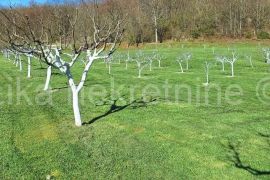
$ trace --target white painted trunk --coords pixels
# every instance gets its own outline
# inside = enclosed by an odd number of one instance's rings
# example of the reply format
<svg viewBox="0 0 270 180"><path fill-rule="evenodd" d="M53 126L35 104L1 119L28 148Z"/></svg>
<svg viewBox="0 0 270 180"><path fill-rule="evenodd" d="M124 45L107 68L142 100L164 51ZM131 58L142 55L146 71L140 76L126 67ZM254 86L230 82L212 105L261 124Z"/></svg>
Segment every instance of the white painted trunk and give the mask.
<svg viewBox="0 0 270 180"><path fill-rule="evenodd" d="M28 73L27 77L30 78L31 76L31 58L32 57L28 56Z"/></svg>
<svg viewBox="0 0 270 180"><path fill-rule="evenodd" d="M139 69L138 73L139 72L138 78L141 78L141 71L143 70Z"/></svg>
<svg viewBox="0 0 270 180"><path fill-rule="evenodd" d="M183 68L181 63L179 63L180 67L181 73L184 73Z"/></svg>
<svg viewBox="0 0 270 180"><path fill-rule="evenodd" d="M159 62L159 68L161 68L161 61L157 61Z"/></svg>
<svg viewBox="0 0 270 180"><path fill-rule="evenodd" d="M231 67L231 76L234 77L234 64L232 62Z"/></svg>
<svg viewBox="0 0 270 180"><path fill-rule="evenodd" d="M17 57L16 58L15 62L16 66L17 68L19 64L19 61Z"/></svg>
<svg viewBox="0 0 270 180"><path fill-rule="evenodd" d="M252 57L249 57L250 66L253 68L254 68L252 60Z"/></svg>
<svg viewBox="0 0 270 180"><path fill-rule="evenodd" d="M110 75L111 73L111 63L109 63L109 68L108 66L109 72Z"/></svg>
<svg viewBox="0 0 270 180"><path fill-rule="evenodd" d="M149 66L150 70L151 72L152 70L152 64L151 62Z"/></svg>
<svg viewBox="0 0 270 180"><path fill-rule="evenodd" d="M224 73L225 69L225 65L223 61L222 66L222 70Z"/></svg>
<svg viewBox="0 0 270 180"><path fill-rule="evenodd" d="M189 61L187 59L186 64L186 70L189 70Z"/></svg>
<svg viewBox="0 0 270 180"><path fill-rule="evenodd" d="M49 87L51 76L52 70L52 66L48 66L47 71L46 81L45 84L44 91L46 91L50 88Z"/></svg>
<svg viewBox="0 0 270 180"><path fill-rule="evenodd" d="M128 67L128 62L126 60L126 67L125 67L127 71Z"/></svg>
<svg viewBox="0 0 270 180"><path fill-rule="evenodd" d="M20 57L19 58L19 68L21 72L22 70L22 61Z"/></svg>
<svg viewBox="0 0 270 180"><path fill-rule="evenodd" d="M206 83L208 86L209 82L209 70L207 70L206 73Z"/></svg>
<svg viewBox="0 0 270 180"><path fill-rule="evenodd" d="M79 127L82 126L81 113L80 115L79 104L79 98L78 96L79 94L77 90L72 90L73 100L72 98L73 102L73 109L75 121L75 125Z"/></svg>

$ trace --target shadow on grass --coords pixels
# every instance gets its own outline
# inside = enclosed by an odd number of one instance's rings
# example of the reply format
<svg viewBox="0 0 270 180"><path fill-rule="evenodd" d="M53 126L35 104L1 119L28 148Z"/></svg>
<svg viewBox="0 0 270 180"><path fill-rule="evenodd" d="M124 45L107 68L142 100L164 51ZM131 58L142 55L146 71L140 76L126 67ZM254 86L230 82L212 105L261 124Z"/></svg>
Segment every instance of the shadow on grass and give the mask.
<svg viewBox="0 0 270 180"><path fill-rule="evenodd" d="M116 113L125 109L129 107L131 107L133 109L141 108L149 106L147 105L156 101L158 100L156 99L152 99L149 101L144 101L142 97L141 99L132 101L132 102L125 105L117 105L117 103L119 99L115 100L112 101L114 102L110 104L106 103L102 104L105 105L110 105L110 107L108 111L101 115L94 118L87 122L83 123L83 125L89 125L95 123L95 122L112 114Z"/></svg>
<svg viewBox="0 0 270 180"><path fill-rule="evenodd" d="M228 148L231 154L231 156L230 161L234 163L235 167L239 168L240 169L244 170L252 174L252 175L259 176L266 175L270 175L270 170L260 170L254 167L251 167L251 166L244 163L243 162L241 159L240 152L238 150L237 145L231 142L228 143ZM270 138L270 135L266 135L261 133L259 133L259 136L266 138Z"/></svg>
<svg viewBox="0 0 270 180"><path fill-rule="evenodd" d="M34 68L34 70L46 70L48 68L44 67L38 67Z"/></svg>
<svg viewBox="0 0 270 180"><path fill-rule="evenodd" d="M66 89L70 88L68 85L66 86L53 88L50 90L54 91ZM83 87L87 87L89 85L84 84L86 85L83 85ZM67 84L68 84L68 83L67 82Z"/></svg>

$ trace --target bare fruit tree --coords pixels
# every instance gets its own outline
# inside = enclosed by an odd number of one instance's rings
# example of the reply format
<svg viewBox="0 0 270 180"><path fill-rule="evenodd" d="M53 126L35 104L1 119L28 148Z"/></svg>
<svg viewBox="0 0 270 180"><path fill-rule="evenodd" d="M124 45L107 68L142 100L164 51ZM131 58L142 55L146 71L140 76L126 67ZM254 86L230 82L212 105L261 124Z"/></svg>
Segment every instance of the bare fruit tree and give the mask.
<svg viewBox="0 0 270 180"><path fill-rule="evenodd" d="M55 29L47 24L40 22L40 19L36 18L30 18L26 13L11 9L9 10L0 10L1 18L2 19L1 24L5 27L1 34L1 39L4 43L8 44L15 50L21 53L30 53L42 57L42 61L47 64L50 69L53 68L59 71L65 76L68 81L69 86L72 92L73 111L76 126L82 126L82 122L79 104L79 94L85 83L88 74L95 60L102 60L111 56L116 50L124 32L122 27L123 23L121 16L110 17L111 13L107 13L108 17L100 18L98 17L99 13L97 8L98 4L93 5L91 3L84 6L89 11L88 22L81 22L84 23L90 23L92 26L91 42L88 46L86 41L80 42L81 46L77 46L80 38L76 35L77 27L76 29L77 22L81 20L79 10L78 8L72 7L70 14L66 17L71 24L71 37L73 41L72 47L75 55L67 61L62 58L58 48L52 48L54 41L54 35ZM76 83L73 77L72 70L73 66L78 60L82 52L87 49L87 55L86 64L81 73L80 81ZM15 28L17 29L16 34L9 29Z"/></svg>
<svg viewBox="0 0 270 180"><path fill-rule="evenodd" d="M216 61L222 65L222 70L224 73L225 69L225 63L227 62L227 58L224 56L216 56Z"/></svg>
<svg viewBox="0 0 270 180"><path fill-rule="evenodd" d="M178 57L176 61L177 61L180 67L181 73L184 73L183 65L185 62L186 66L186 70L189 70L189 61L191 60L192 56L192 54L188 52L189 53L184 53Z"/></svg>
<svg viewBox="0 0 270 180"><path fill-rule="evenodd" d="M193 55L189 52L186 53L185 54L184 52L183 57L186 63L186 69L188 72L189 68L189 61L191 60L192 56Z"/></svg>
<svg viewBox="0 0 270 180"><path fill-rule="evenodd" d="M155 55L153 55L155 60L158 61L158 67L161 68L161 64L162 58L158 51L159 50L156 50L152 53Z"/></svg>
<svg viewBox="0 0 270 180"><path fill-rule="evenodd" d="M176 61L177 61L180 67L180 72L183 73L184 73L183 64L185 61L182 56L179 56Z"/></svg>
<svg viewBox="0 0 270 180"><path fill-rule="evenodd" d="M230 64L231 68L231 77L234 77L234 66L235 62L239 59L238 58L235 52L232 52L232 57L230 58L226 58L226 61Z"/></svg>
<svg viewBox="0 0 270 180"><path fill-rule="evenodd" d="M246 55L246 57L245 55L246 59L251 67L252 68L254 68L252 55Z"/></svg>
<svg viewBox="0 0 270 180"><path fill-rule="evenodd" d="M135 55L137 56L135 60L136 64L137 64L138 74L138 78L141 78L141 74L144 68L146 68L149 64L149 62L144 58L146 58L143 53L144 52L140 51Z"/></svg>

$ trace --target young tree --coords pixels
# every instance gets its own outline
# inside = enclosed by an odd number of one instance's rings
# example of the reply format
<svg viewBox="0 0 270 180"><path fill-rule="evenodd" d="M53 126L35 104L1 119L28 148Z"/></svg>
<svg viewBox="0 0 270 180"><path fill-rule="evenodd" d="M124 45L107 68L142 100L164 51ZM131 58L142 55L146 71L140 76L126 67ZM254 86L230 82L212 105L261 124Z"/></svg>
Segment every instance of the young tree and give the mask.
<svg viewBox="0 0 270 180"><path fill-rule="evenodd" d="M143 69L149 65L149 62L145 60L145 57L143 53L141 52L143 51L139 51L137 54L137 56L135 60L135 61L137 65L138 71L138 78L141 78L141 74Z"/></svg>
<svg viewBox="0 0 270 180"><path fill-rule="evenodd" d="M252 55L246 55L246 59L251 67L254 68L252 59Z"/></svg>
<svg viewBox="0 0 270 180"><path fill-rule="evenodd" d="M154 54L153 57L157 62L158 60L158 67L161 68L161 64L162 58L158 52L158 50L156 50L152 53Z"/></svg>
<svg viewBox="0 0 270 180"><path fill-rule="evenodd" d="M152 71L152 66L154 58L153 56L147 56L146 59L148 62L149 66L149 70Z"/></svg>
<svg viewBox="0 0 270 180"><path fill-rule="evenodd" d="M227 62L227 58L224 56L216 56L216 60L219 64L220 62L222 66L222 70L224 73L225 69L225 63Z"/></svg>
<svg viewBox="0 0 270 180"><path fill-rule="evenodd" d="M177 61L180 67L181 74L182 73L184 73L183 66L184 65L182 65L185 61L182 56L179 56L176 61Z"/></svg>
<svg viewBox="0 0 270 180"><path fill-rule="evenodd" d="M189 61L191 60L192 56L192 54L190 53L185 53L181 55L177 58L176 62L177 61L180 67L181 73L184 73L183 64L184 63L186 63L186 70L189 70Z"/></svg>
<svg viewBox="0 0 270 180"><path fill-rule="evenodd" d="M185 54L184 52L183 57L186 63L186 69L188 72L189 68L189 61L191 60L192 56L192 54L188 52L186 53Z"/></svg>
<svg viewBox="0 0 270 180"><path fill-rule="evenodd" d="M232 58L226 58L226 61L230 64L231 68L231 77L234 77L234 66L235 62L239 59L238 58L235 52L232 52Z"/></svg>

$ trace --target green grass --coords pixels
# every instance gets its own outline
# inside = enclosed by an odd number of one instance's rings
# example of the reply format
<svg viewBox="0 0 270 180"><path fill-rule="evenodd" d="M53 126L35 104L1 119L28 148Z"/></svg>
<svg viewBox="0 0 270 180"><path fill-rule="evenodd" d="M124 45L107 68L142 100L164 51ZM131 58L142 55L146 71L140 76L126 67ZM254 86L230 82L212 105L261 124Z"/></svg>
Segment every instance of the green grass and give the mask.
<svg viewBox="0 0 270 180"><path fill-rule="evenodd" d="M49 174L52 178L61 179L221 179L269 179L269 175L253 175L261 171L270 171L270 138L270 118L269 103L263 104L256 95L256 86L261 79L269 77L269 67L264 63L261 52L256 44L236 43L232 45L241 56L246 53L253 55L255 69L250 67L242 56L235 66L235 78L230 78L229 66L226 66L226 72L221 72L221 66L215 64L210 43L205 51L203 46L197 43L186 43L183 50L180 44L164 44L159 46L159 51L165 58L162 62L162 68L157 68L157 62L154 63L152 73L146 68L141 79L137 78L137 72L135 63L131 63L126 71L124 62L112 65L112 75L108 75L104 62L95 62L81 95L81 110L83 121L87 122L106 113L111 108L110 101L123 97L117 101L117 105L123 107L135 98L137 102L99 119L93 123L79 128L74 126L72 106L66 79L63 75L57 74L52 75L51 87L55 89L50 92L43 92L42 88L45 80L45 69L40 69L39 63L35 63L32 72L33 78L27 80L26 63L23 72L19 72L12 63L1 57L0 75L0 153L0 179L45 179ZM180 52L192 51L193 56L188 73L180 74L176 58ZM204 63L205 59L213 62L210 72L210 87L205 87ZM235 146L243 165L252 167L246 169L237 167L235 163L236 158L231 146ZM227 45L215 44L217 54L228 54ZM77 81L81 70L79 62L74 72ZM20 89L26 92L28 103L25 97L17 98ZM192 100L188 101L188 94L184 87L190 87ZM146 45L143 50L151 52L154 45ZM242 93L237 89L227 89L232 86L242 87ZM170 86L167 96L164 86L166 82ZM218 100L217 87L220 87L220 104ZM182 87L182 91L175 93L176 88ZM136 49L130 49L131 54L135 53ZM113 84L117 92L111 91ZM107 93L100 93L101 88ZM225 94L230 95L230 99L226 98ZM180 98L176 102L176 94ZM209 100L205 101L207 95Z"/></svg>

